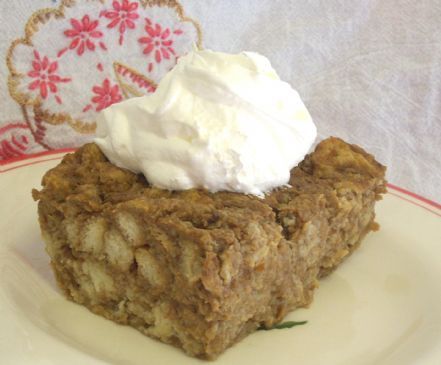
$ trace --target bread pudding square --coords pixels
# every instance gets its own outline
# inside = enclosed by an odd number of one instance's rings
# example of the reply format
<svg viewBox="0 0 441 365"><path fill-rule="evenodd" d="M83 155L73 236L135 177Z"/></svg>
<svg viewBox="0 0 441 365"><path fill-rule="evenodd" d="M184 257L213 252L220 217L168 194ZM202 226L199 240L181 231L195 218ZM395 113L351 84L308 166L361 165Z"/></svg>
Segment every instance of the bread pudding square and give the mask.
<svg viewBox="0 0 441 365"><path fill-rule="evenodd" d="M187 354L212 360L242 338L262 326L269 328L281 321L293 309L307 306L311 301L319 279L332 271L357 248L365 234L376 229L374 205L385 191L384 167L361 148L332 137L323 141L292 171L289 186L278 188L260 198L255 196L230 192L211 193L202 189L171 191L154 188L143 177L111 164L95 144L87 144L72 154L66 155L61 163L44 175L42 191L33 190L34 199L38 201L39 220L43 237L58 284L68 298L115 322L132 326L147 335L183 349Z"/></svg>

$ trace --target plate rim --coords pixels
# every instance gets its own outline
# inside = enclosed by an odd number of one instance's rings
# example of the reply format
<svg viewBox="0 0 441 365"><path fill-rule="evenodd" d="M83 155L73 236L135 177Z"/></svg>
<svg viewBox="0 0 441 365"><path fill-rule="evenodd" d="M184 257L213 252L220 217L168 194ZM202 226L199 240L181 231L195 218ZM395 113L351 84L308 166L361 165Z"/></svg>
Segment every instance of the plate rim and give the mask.
<svg viewBox="0 0 441 365"><path fill-rule="evenodd" d="M60 159L66 154L75 152L78 148L63 148L40 152L32 154L28 154L0 161L0 174L20 168L36 164L50 161ZM410 203L418 206L440 217L441 217L441 204L393 183L389 182L386 184L388 189L387 193L395 196Z"/></svg>

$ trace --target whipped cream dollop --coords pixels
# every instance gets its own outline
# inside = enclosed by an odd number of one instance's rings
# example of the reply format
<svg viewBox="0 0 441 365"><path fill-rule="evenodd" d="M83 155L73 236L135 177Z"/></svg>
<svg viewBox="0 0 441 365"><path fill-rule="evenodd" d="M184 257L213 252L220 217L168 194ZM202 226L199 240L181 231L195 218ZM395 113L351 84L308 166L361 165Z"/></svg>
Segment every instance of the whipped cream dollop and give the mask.
<svg viewBox="0 0 441 365"><path fill-rule="evenodd" d="M177 64L161 81L153 94L130 99L108 107L98 117L97 136L94 141L113 164L137 173L143 173L150 184L157 187L172 190L183 190L193 188L204 188L211 192L229 191L262 196L266 192L288 183L291 169L304 158L316 138L316 128L298 93L286 82L281 81L267 58L256 53L248 52L232 54L202 50L192 52L180 58Z"/></svg>

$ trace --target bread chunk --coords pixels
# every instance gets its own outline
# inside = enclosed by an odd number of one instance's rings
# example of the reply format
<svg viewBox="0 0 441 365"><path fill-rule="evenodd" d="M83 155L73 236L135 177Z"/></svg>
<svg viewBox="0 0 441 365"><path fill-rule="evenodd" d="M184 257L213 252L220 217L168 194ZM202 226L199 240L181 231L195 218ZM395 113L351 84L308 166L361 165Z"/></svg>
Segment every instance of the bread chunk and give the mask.
<svg viewBox="0 0 441 365"><path fill-rule="evenodd" d="M44 240L58 284L68 298L113 321L132 326L147 335L181 348L190 355L212 360L243 337L261 326L270 327L279 322L293 309L306 306L311 302L319 279L332 271L357 247L366 233L376 229L374 205L385 191L384 167L362 149L336 138L328 138L320 143L312 154L308 155L300 165L292 170L289 185L275 190L263 198L230 192L210 193L204 190L166 191L150 186L144 177L112 165L95 144L87 144L74 153L65 156L59 165L45 174L41 191L33 190L34 199L38 201L39 220Z"/></svg>

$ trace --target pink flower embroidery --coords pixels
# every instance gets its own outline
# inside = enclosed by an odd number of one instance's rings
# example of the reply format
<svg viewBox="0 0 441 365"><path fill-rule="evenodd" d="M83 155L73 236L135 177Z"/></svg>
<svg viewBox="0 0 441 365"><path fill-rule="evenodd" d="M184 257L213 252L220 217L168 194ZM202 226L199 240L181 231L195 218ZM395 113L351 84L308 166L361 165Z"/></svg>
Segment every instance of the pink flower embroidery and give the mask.
<svg viewBox="0 0 441 365"><path fill-rule="evenodd" d="M25 154L30 142L28 138L30 134L29 128L26 124L22 123L12 123L0 128L0 161L9 159L19 157Z"/></svg>
<svg viewBox="0 0 441 365"><path fill-rule="evenodd" d="M175 55L175 52L173 48L173 43L172 34L179 35L183 33L182 30L176 30L172 32L169 28L163 29L160 24L154 24L150 19L146 18L146 22L145 31L147 32L147 36L139 38L138 42L142 44L144 48L142 52L146 55L150 55L154 56L154 60L159 63L164 59L170 59L171 55ZM148 69L149 73L153 67L153 63L149 63Z"/></svg>
<svg viewBox="0 0 441 365"><path fill-rule="evenodd" d="M51 62L45 55L42 59L39 53L37 50L34 50L34 59L32 62L32 70L27 73L28 76L36 79L28 85L29 90L39 89L40 95L43 99L46 99L49 93L57 94L58 89L56 83L65 83L72 80L69 78L63 78L56 74L58 67L58 63L55 61ZM58 95L54 95L56 100L60 104L62 103L61 99Z"/></svg>
<svg viewBox="0 0 441 365"><path fill-rule="evenodd" d="M71 19L70 22L73 28L64 31L64 35L70 38L73 38L71 42L68 47L63 49L58 53L58 58L65 52L69 49L71 50L76 49L77 54L80 56L87 50L94 51L96 47L95 42L96 39L103 37L103 33L96 29L99 23L98 20L91 21L88 15L84 15L81 21L75 19ZM105 50L106 46L102 42L98 42L100 47Z"/></svg>
<svg viewBox="0 0 441 365"><path fill-rule="evenodd" d="M127 0L122 0L121 2L113 1L112 6L113 6L113 10L106 11L102 13L107 19L111 19L110 23L107 24L107 28L116 28L119 24L118 30L120 34L119 40L119 44L122 45L123 43L124 32L128 29L134 29L135 25L134 21L140 17L136 11L139 5L137 2L130 2Z"/></svg>
<svg viewBox="0 0 441 365"><path fill-rule="evenodd" d="M92 90L96 95L90 100L96 105L95 109L97 112L102 110L114 103L121 101L122 99L118 85L111 85L110 81L106 78L101 86L93 86Z"/></svg>

